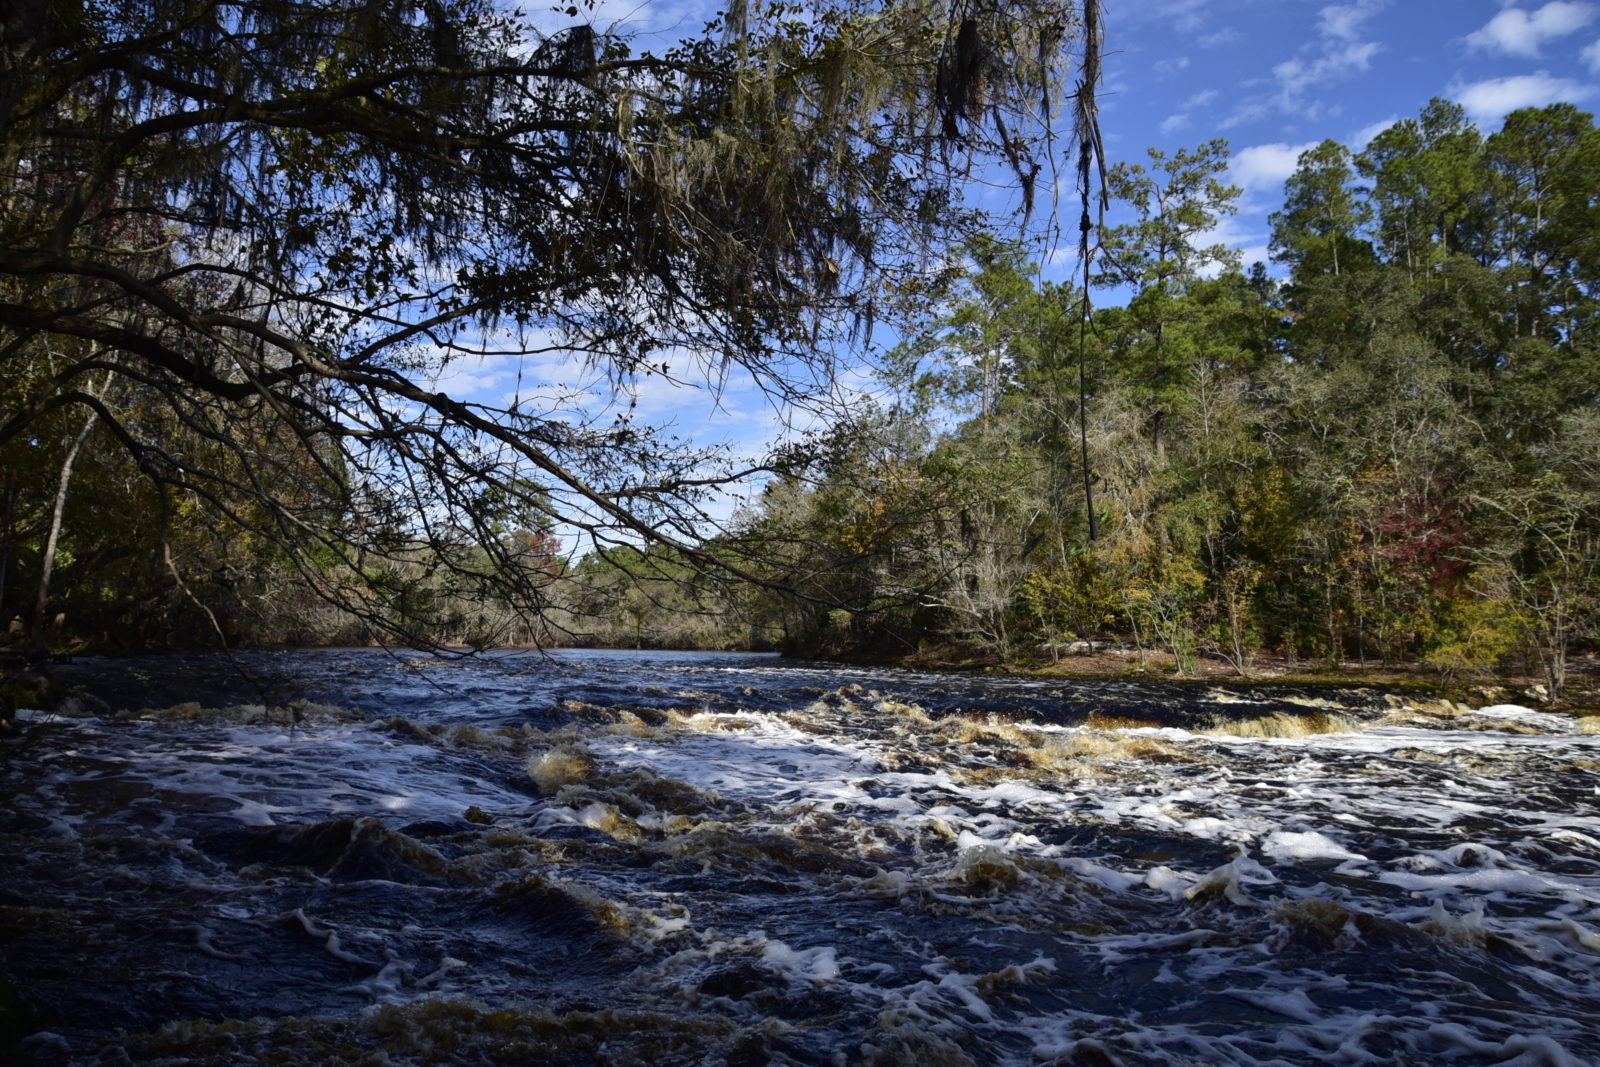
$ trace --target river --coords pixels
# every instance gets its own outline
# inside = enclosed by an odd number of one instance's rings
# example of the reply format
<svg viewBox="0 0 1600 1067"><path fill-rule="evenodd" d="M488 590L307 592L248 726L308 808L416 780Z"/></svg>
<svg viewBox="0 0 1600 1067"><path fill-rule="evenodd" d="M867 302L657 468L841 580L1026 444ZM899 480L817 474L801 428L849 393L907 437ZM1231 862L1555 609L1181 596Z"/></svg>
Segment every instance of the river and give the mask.
<svg viewBox="0 0 1600 1067"><path fill-rule="evenodd" d="M1600 1064L1600 738L1565 716L1506 705L1472 710L1347 691L945 675L811 664L758 655L605 652L517 653L448 660L370 650L333 651L190 655L75 662L62 671L82 691L55 714L24 713L28 739L0 749L0 1041L0 1058L27 1063L652 1064Z"/></svg>

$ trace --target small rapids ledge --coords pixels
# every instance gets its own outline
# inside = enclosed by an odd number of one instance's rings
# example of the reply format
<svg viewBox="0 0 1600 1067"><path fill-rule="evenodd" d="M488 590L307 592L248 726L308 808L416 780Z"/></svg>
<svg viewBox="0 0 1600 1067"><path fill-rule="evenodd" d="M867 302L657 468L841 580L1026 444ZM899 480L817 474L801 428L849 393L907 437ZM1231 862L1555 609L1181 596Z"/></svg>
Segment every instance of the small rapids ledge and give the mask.
<svg viewBox="0 0 1600 1067"><path fill-rule="evenodd" d="M1600 737L1557 715L1515 707L1424 706L1369 693L1243 692L831 669L761 656L585 653L438 663L344 652L259 655L283 699L195 701L172 676L213 677L214 662L155 657L103 667L102 706L85 697L70 717L31 716L27 741L4 752L0 964L0 1056L19 1063L1108 1064L1584 1064L1600 1062Z"/></svg>

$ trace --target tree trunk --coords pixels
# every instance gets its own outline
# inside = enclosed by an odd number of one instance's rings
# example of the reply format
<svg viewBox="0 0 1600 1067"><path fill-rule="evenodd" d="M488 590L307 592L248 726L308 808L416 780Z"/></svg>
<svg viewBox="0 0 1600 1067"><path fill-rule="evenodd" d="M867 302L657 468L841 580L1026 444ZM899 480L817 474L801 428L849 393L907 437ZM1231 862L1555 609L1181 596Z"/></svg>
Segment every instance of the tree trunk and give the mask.
<svg viewBox="0 0 1600 1067"><path fill-rule="evenodd" d="M0 633L9 626L10 617L4 610L8 573L15 546L15 506L18 490L15 477L11 471L4 475L4 487L5 501L3 518L0 518L0 526L4 531L4 544L0 546Z"/></svg>
<svg viewBox="0 0 1600 1067"><path fill-rule="evenodd" d="M92 412L70 445L63 461L45 545L41 556L39 581L37 586L31 636L31 658L36 662L48 659L49 651L45 633L45 625L49 588L65 505L77 456L98 418L98 412Z"/></svg>

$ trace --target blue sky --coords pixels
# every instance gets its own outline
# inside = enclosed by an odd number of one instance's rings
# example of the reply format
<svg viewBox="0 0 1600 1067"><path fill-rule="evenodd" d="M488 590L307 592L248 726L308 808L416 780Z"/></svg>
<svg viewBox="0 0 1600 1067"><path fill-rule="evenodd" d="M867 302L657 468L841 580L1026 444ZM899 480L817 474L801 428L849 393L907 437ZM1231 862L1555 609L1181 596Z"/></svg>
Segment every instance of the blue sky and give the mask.
<svg viewBox="0 0 1600 1067"><path fill-rule="evenodd" d="M1299 151L1328 138L1357 150L1386 125L1417 114L1436 95L1460 102L1483 132L1491 132L1515 108L1567 101L1589 110L1600 103L1600 4L1586 0L1552 0L1546 3L1446 0L1106 0L1106 76L1101 115L1109 158L1139 162L1150 145L1170 150L1224 137L1233 149L1232 181L1245 190L1238 215L1221 229L1220 239L1243 252L1246 262L1266 258L1267 215L1281 205L1282 181L1292 172Z"/></svg>
<svg viewBox="0 0 1600 1067"><path fill-rule="evenodd" d="M1434 95L1457 100L1486 134L1513 109L1566 100L1586 109L1600 105L1600 0L1501 3L1490 0L1105 0L1106 80L1101 90L1102 124L1109 161L1143 162L1151 145L1169 152L1221 136L1233 149L1231 180L1244 190L1237 215L1224 221L1213 239L1241 250L1245 262L1266 258L1268 215L1281 206L1282 185L1301 151L1329 137L1357 150L1388 123L1416 115ZM734 378L721 393L708 389L687 359L673 361L677 384L652 376L631 386L636 417L705 444L720 442L744 455L757 455L784 433L786 417L749 383ZM436 386L467 398L507 402L535 382L551 407L627 405L629 397L613 398L605 378L572 359L547 357L532 361L498 358L461 360L447 369ZM587 15L597 27L632 30L637 49L659 49L703 26L714 6L697 0L598 0ZM564 13L535 15L551 29L571 24ZM713 511L729 515L741 494L736 491ZM1099 303L1119 302L1115 293L1098 294ZM1070 262L1058 262L1051 274L1070 271Z"/></svg>
<svg viewBox="0 0 1600 1067"><path fill-rule="evenodd" d="M1329 137L1357 150L1388 123L1418 115L1429 99L1439 95L1461 103L1483 132L1492 132L1511 109L1567 101L1589 110L1600 106L1600 0L1133 0L1103 0L1107 55L1101 97L1102 121L1109 161L1143 162L1148 146L1172 151L1218 137L1228 140L1234 153L1233 181L1245 190L1240 213L1221 236L1250 259L1266 257L1266 215L1279 206L1282 187L1300 151ZM701 0L595 0L590 16L598 27L616 26L633 33L636 48L661 47L677 36L698 31L718 5ZM571 21L556 14L551 26Z"/></svg>

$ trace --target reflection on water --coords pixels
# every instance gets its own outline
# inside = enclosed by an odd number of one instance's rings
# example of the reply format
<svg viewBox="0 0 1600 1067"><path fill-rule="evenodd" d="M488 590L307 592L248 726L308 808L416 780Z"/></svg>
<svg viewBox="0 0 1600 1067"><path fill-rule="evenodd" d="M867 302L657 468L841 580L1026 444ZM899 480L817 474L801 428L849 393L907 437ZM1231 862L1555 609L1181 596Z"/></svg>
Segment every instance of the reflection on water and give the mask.
<svg viewBox="0 0 1600 1067"><path fill-rule="evenodd" d="M74 665L71 678L92 694L0 757L7 825L0 835L0 1057L29 1062L1213 1064L1292 1063L1586 1064L1600 1062L1600 740L1563 717L1503 706L1470 712L1407 708L1371 692L1258 691L838 669L759 656L576 652L439 661L362 651L247 654L243 681L217 656L166 656Z"/></svg>

